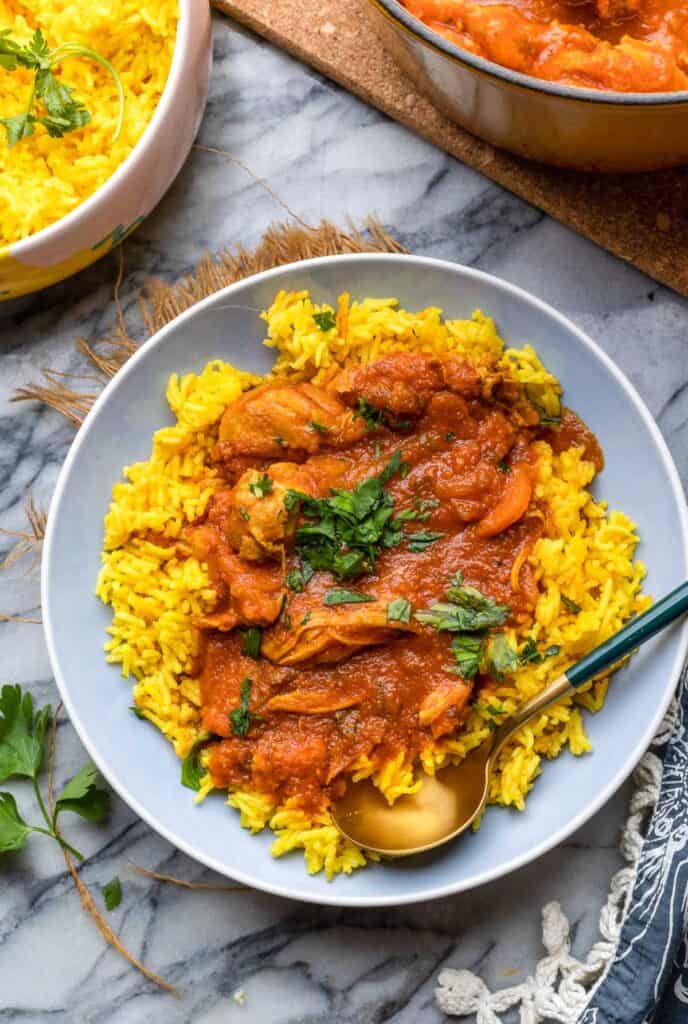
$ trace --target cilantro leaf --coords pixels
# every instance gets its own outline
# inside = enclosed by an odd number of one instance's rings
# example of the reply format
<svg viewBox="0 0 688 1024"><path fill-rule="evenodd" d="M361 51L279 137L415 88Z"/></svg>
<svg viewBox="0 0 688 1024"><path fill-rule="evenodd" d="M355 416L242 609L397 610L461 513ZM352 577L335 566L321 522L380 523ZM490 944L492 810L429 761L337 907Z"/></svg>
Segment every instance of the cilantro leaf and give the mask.
<svg viewBox="0 0 688 1024"><path fill-rule="evenodd" d="M22 820L13 796L6 792L0 794L0 853L21 850L25 844L26 837L34 830Z"/></svg>
<svg viewBox="0 0 688 1024"><path fill-rule="evenodd" d="M314 573L313 568L308 561L302 561L299 567L290 570L285 579L285 583L288 588L297 593L302 593Z"/></svg>
<svg viewBox="0 0 688 1024"><path fill-rule="evenodd" d="M0 783L14 776L19 776L36 779L41 769L44 755L45 734L52 714L52 708L48 705L34 715L33 699L30 693L23 694L19 685L4 685L0 694Z"/></svg>
<svg viewBox="0 0 688 1024"><path fill-rule="evenodd" d="M249 490L257 497L262 498L273 492L273 480L265 473L256 480L249 484Z"/></svg>
<svg viewBox="0 0 688 1024"><path fill-rule="evenodd" d="M98 788L99 774L93 762L89 761L82 768L65 786L56 800L54 821L62 811L71 811L92 822L101 823L110 811L110 795L108 791Z"/></svg>
<svg viewBox="0 0 688 1024"><path fill-rule="evenodd" d="M0 122L4 127L6 132L8 147L13 147L16 143L33 135L36 119L33 114L24 113L8 117L0 118Z"/></svg>
<svg viewBox="0 0 688 1024"><path fill-rule="evenodd" d="M322 424L315 420L310 420L309 425L312 429L321 434L325 434L329 433L330 428Z"/></svg>
<svg viewBox="0 0 688 1024"><path fill-rule="evenodd" d="M398 621L404 623L409 623L412 609L411 602L405 598L399 598L387 604L387 621Z"/></svg>
<svg viewBox="0 0 688 1024"><path fill-rule="evenodd" d="M444 532L424 531L426 532L417 532L409 535L408 551L415 553L423 552L436 541L444 536Z"/></svg>
<svg viewBox="0 0 688 1024"><path fill-rule="evenodd" d="M313 319L321 332L326 332L334 329L337 323L335 313L329 310L322 310L324 311L313 313Z"/></svg>
<svg viewBox="0 0 688 1024"><path fill-rule="evenodd" d="M519 659L521 666L530 663L538 663L542 661L542 656L539 652L535 641L533 637L528 637L523 647L519 653Z"/></svg>
<svg viewBox="0 0 688 1024"><path fill-rule="evenodd" d="M323 604L327 606L333 606L354 603L366 603L375 601L374 596L358 591L339 588L333 588L326 593L323 598Z"/></svg>
<svg viewBox="0 0 688 1024"><path fill-rule="evenodd" d="M242 646L241 653L255 660L260 659L262 639L262 633L260 628L254 626L248 628L245 632Z"/></svg>
<svg viewBox="0 0 688 1024"><path fill-rule="evenodd" d="M486 671L496 679L501 680L504 674L514 672L518 666L519 662L517 652L503 633L492 636L488 644L486 658Z"/></svg>
<svg viewBox="0 0 688 1024"><path fill-rule="evenodd" d="M384 412L378 409L364 398L359 398L354 413L354 417L363 419L365 423L367 430L371 431L376 429L384 424Z"/></svg>
<svg viewBox="0 0 688 1024"><path fill-rule="evenodd" d="M208 736L204 735L195 742L191 749L182 762L181 769L181 776L180 780L182 785L195 791L199 791L202 779L205 774L205 769L200 760L201 748Z"/></svg>
<svg viewBox="0 0 688 1024"><path fill-rule="evenodd" d="M249 712L249 706L252 686L253 684L251 679L247 677L242 680L240 691L240 704L239 708L235 708L230 714L230 723L234 734L243 738L247 735L253 720L259 717Z"/></svg>
<svg viewBox="0 0 688 1024"><path fill-rule="evenodd" d="M556 656L560 653L561 649L560 645L551 645L545 650L544 655L545 659Z"/></svg>
<svg viewBox="0 0 688 1024"><path fill-rule="evenodd" d="M574 601L566 596L562 594L561 597L561 601L566 609L571 613L575 615L579 614L582 610L582 607Z"/></svg>
<svg viewBox="0 0 688 1024"><path fill-rule="evenodd" d="M121 881L116 875L113 879L102 887L102 892L106 909L111 912L121 904L122 894Z"/></svg>
<svg viewBox="0 0 688 1024"><path fill-rule="evenodd" d="M457 665L449 670L463 679L468 680L472 679L480 669L483 660L485 649L485 642L482 636L469 634L459 634L453 639L451 647Z"/></svg>

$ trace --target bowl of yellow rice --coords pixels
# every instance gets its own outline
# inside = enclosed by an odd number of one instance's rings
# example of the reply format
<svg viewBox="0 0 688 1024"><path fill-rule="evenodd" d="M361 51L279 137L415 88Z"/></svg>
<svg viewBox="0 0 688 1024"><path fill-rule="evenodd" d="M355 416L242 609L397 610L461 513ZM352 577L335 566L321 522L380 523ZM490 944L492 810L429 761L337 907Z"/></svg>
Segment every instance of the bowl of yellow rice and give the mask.
<svg viewBox="0 0 688 1024"><path fill-rule="evenodd" d="M42 603L48 648L57 684L74 725L100 770L125 801L158 832L197 860L232 878L267 891L322 904L385 906L429 899L475 887L515 870L561 842L598 810L628 776L651 740L674 692L688 645L686 626L678 626L640 649L611 679L598 679L576 698L562 703L519 734L502 758L479 830L424 856L384 863L370 860L337 832L328 813L307 814L289 802L279 805L248 785L219 788L194 750L206 742L198 677L199 617L213 612L215 596L207 564L179 554L177 542L189 524L198 522L222 482L212 455L225 411L263 378L318 383L342 367L361 366L398 351L461 356L493 367L506 358L525 382L558 391L596 434L607 458L600 474L577 446L561 451L539 440L535 492L544 523L540 538L529 555L539 591L526 632L549 657L523 658L493 693L502 708L516 708L559 672L688 575L688 512L676 469L654 420L629 382L598 346L563 316L518 288L478 271L431 259L388 255L358 255L319 259L272 270L230 286L184 313L141 347L96 401L67 456L51 506L42 567ZM428 751L421 764L426 772L458 759L490 737L489 716L476 700L459 733ZM373 781L390 798L409 790L419 767L399 759L386 764ZM523 650L525 635L511 638Z"/></svg>
<svg viewBox="0 0 688 1024"><path fill-rule="evenodd" d="M0 45L0 302L39 290L70 276L108 253L144 220L177 176L193 142L206 102L211 56L210 12L203 0L113 0L107 3L92 3L87 0L34 0L30 3L0 0L0 44L25 48L36 47L36 40L65 57L54 69L54 82L88 111L83 123L63 134L45 116L32 127L30 136L12 140L12 119L27 109L34 82L34 70L3 59ZM34 110L37 115L51 114L44 98L38 98ZM81 54L94 52L115 71L118 82L106 65Z"/></svg>

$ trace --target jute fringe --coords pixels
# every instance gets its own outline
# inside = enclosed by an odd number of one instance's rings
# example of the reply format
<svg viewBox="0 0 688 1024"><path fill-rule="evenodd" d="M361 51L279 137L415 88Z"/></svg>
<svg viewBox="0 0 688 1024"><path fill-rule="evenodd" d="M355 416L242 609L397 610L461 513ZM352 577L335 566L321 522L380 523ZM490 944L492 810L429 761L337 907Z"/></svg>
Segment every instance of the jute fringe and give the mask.
<svg viewBox="0 0 688 1024"><path fill-rule="evenodd" d="M268 229L255 249L251 251L241 246L203 257L193 273L172 284L153 277L138 300L145 329L145 337L149 337L184 311L224 287L265 270L311 258L351 253L402 253L406 251L384 228L378 220L372 217L366 220L363 231L351 224L345 230L326 220L313 227L287 223L275 224ZM39 402L57 411L78 429L96 399L99 388L93 390L93 376L69 376L48 368L42 370L42 379L16 390L11 400ZM96 370L100 383L114 376L145 338L132 337L119 304L119 292L123 271L121 261L115 292L117 319L114 329L107 335L92 342L82 338L77 339L76 345Z"/></svg>

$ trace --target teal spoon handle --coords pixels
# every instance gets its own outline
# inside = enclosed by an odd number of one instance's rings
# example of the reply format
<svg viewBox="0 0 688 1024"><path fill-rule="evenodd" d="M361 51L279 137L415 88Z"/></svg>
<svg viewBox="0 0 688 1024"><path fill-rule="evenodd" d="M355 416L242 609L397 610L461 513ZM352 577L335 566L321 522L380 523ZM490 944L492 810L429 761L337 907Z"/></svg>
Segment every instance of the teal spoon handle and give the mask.
<svg viewBox="0 0 688 1024"><path fill-rule="evenodd" d="M685 582L641 615L631 621L618 632L587 655L566 670L566 676L573 687L579 687L596 675L612 665L688 611L688 582Z"/></svg>

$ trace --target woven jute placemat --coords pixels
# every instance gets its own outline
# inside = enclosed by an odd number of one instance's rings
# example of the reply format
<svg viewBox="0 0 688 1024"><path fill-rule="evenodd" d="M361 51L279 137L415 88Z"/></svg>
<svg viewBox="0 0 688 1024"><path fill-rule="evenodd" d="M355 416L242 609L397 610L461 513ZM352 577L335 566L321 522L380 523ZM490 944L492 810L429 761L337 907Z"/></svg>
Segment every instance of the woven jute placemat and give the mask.
<svg viewBox="0 0 688 1024"><path fill-rule="evenodd" d="M682 294L688 294L688 169L639 175L592 176L548 168L516 158L481 141L450 123L414 86L385 51L371 29L366 0L212 0L216 8L303 61L465 163L530 202L568 226Z"/></svg>

